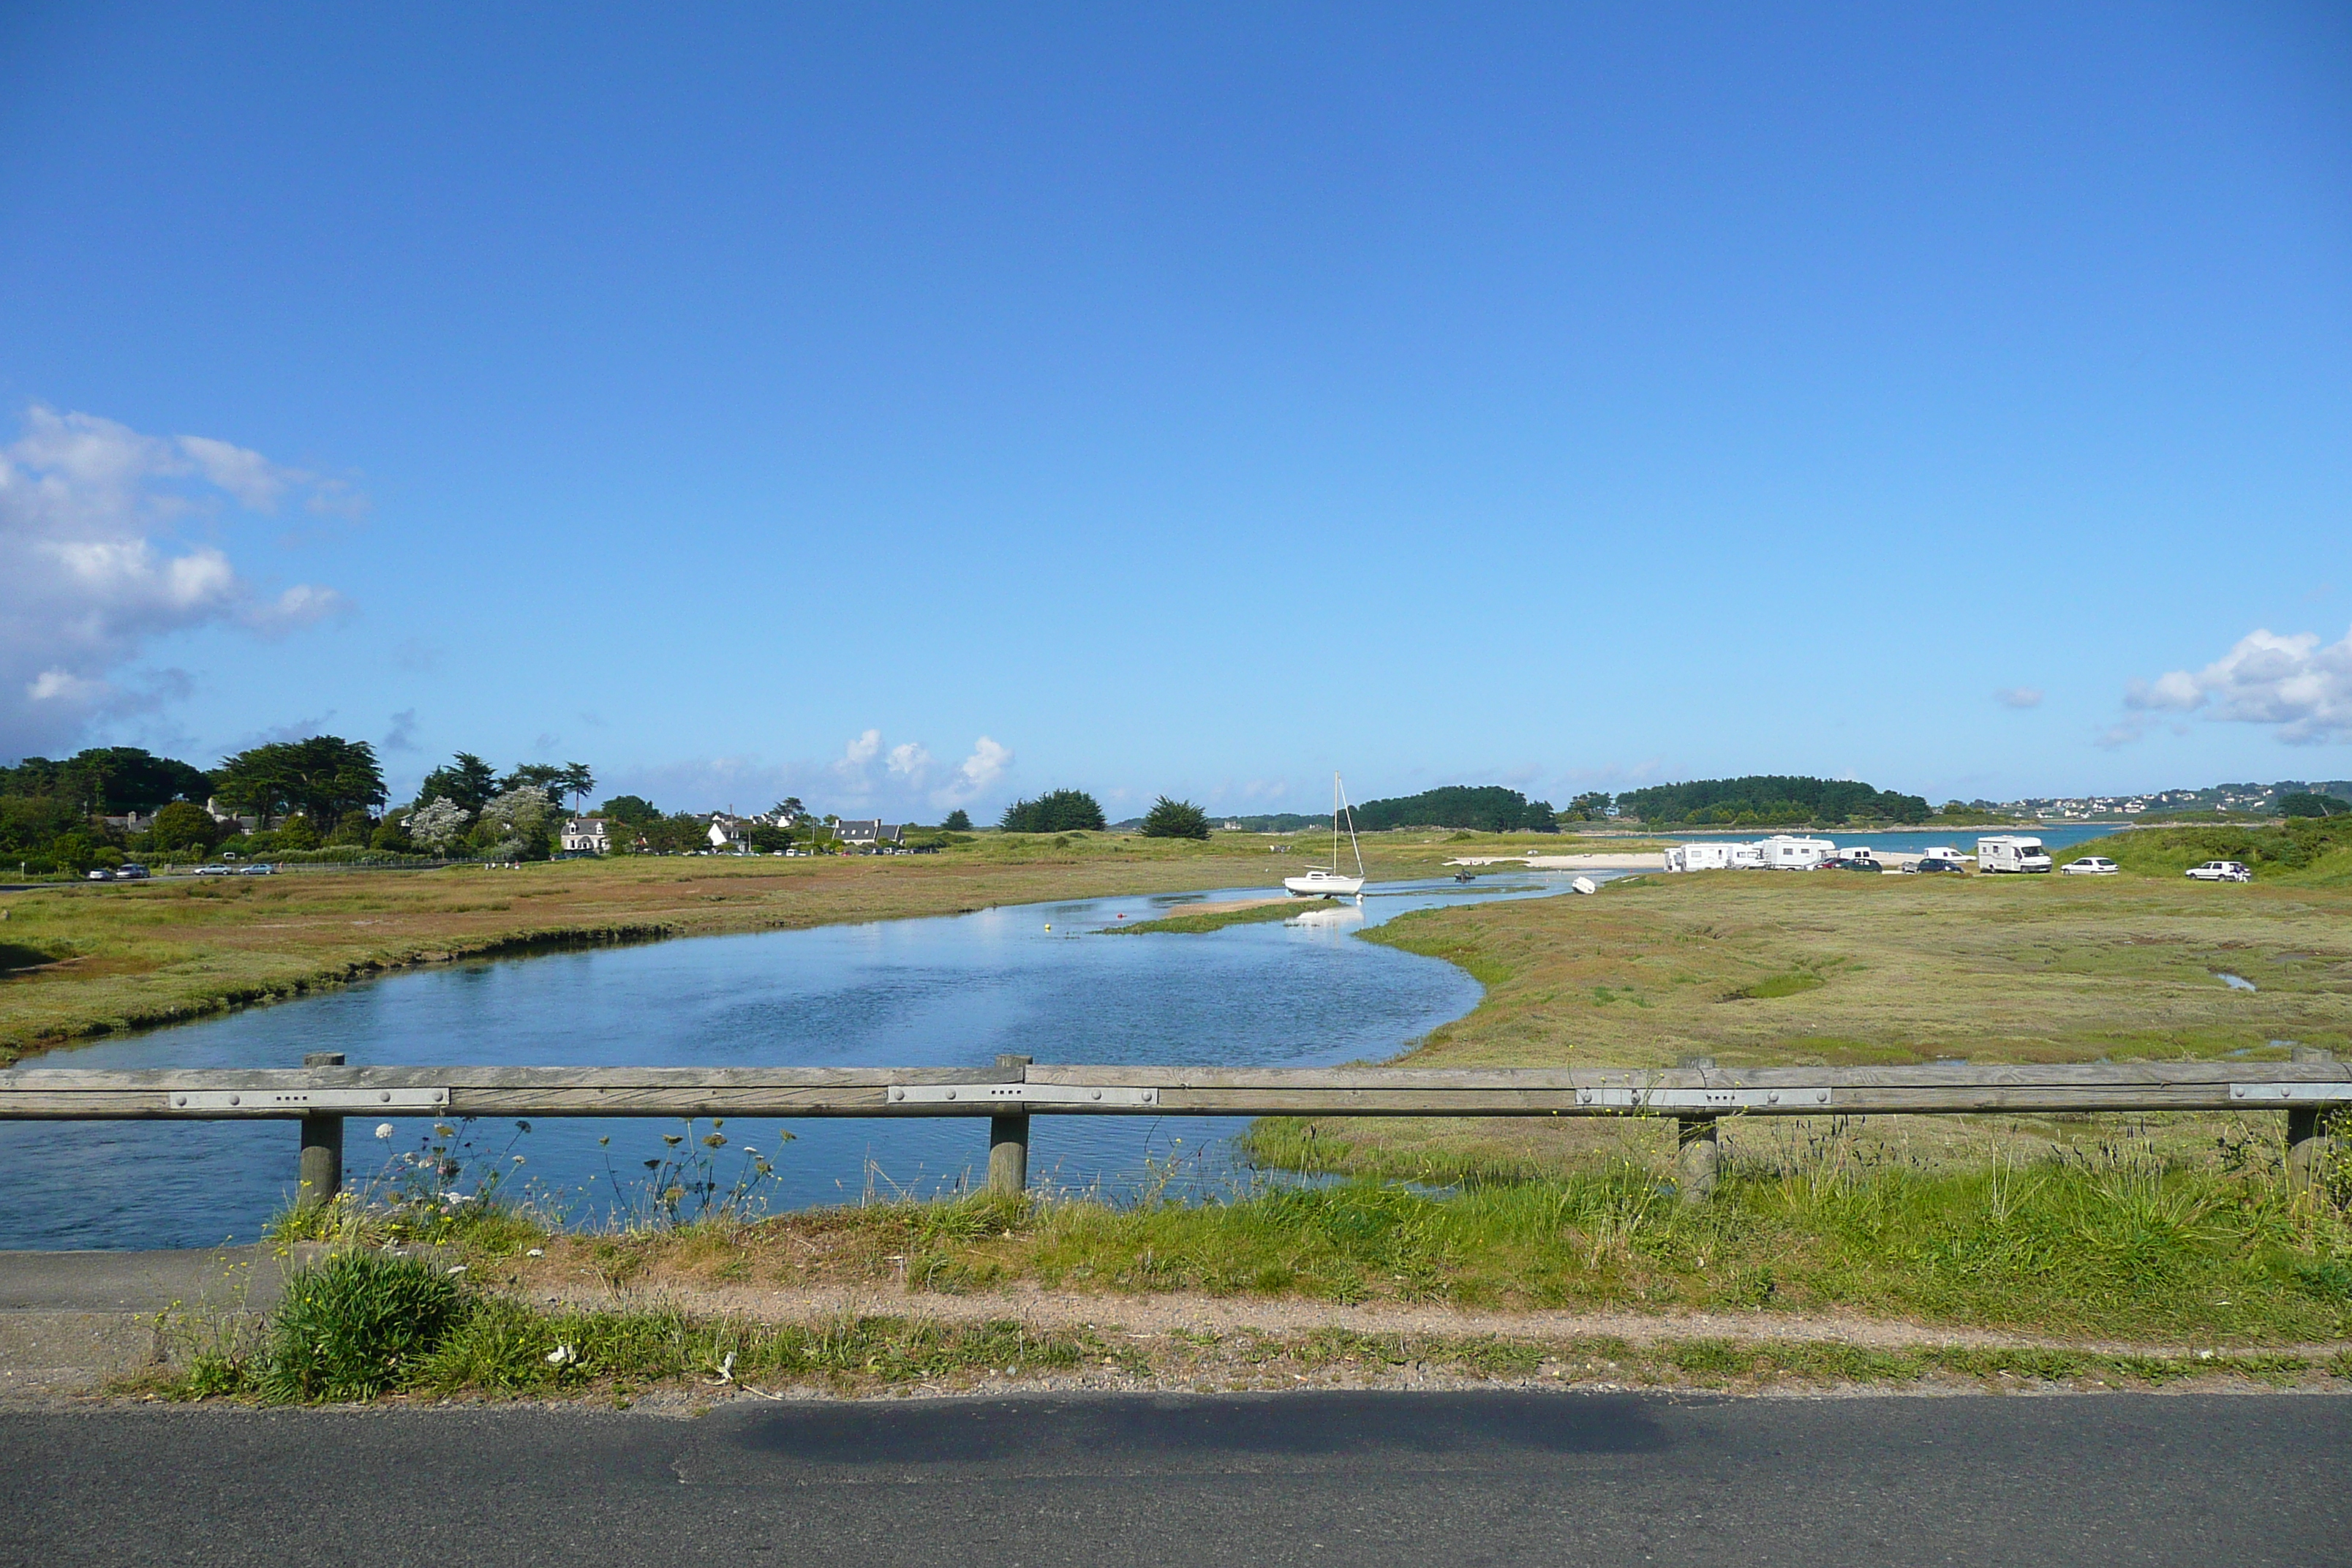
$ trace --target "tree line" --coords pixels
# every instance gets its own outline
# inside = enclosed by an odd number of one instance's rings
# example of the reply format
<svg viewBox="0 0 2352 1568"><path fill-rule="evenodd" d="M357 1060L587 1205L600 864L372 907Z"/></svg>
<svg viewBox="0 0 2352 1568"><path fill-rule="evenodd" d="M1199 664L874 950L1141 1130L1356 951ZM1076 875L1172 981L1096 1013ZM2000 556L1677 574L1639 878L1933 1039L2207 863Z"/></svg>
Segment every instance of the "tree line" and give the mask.
<svg viewBox="0 0 2352 1568"><path fill-rule="evenodd" d="M1406 827L1438 827L1492 833L1531 832L1550 833L1559 831L1559 816L1548 801L1530 801L1520 792L1499 786L1456 786L1434 788L1412 796L1369 801L1352 809L1355 825L1363 831Z"/></svg>
<svg viewBox="0 0 2352 1568"><path fill-rule="evenodd" d="M1620 793L1614 801L1620 816L1647 823L1747 827L1811 824L1832 825L1859 820L1924 824L1933 813L1925 797L1876 789L1867 783L1793 775L1753 775L1738 778L1692 781Z"/></svg>

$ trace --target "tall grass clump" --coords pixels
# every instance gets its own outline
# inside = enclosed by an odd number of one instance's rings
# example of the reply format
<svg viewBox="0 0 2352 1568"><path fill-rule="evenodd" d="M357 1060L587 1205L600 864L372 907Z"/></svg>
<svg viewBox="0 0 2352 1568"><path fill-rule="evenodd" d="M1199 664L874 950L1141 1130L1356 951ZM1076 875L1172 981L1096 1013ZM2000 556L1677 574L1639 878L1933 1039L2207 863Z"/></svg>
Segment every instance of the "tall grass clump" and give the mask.
<svg viewBox="0 0 2352 1568"><path fill-rule="evenodd" d="M293 1274L272 1318L250 1380L256 1391L269 1400L294 1403L370 1399L404 1383L467 1314L468 1302L453 1277L419 1259L352 1249L333 1254Z"/></svg>

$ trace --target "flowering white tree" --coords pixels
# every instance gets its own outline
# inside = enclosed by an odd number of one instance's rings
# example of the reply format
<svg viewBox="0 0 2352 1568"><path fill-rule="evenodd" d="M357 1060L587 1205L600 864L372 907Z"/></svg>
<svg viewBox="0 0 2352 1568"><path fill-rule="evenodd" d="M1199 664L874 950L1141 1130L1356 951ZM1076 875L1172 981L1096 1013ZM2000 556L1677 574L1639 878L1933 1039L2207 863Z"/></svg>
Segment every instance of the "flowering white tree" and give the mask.
<svg viewBox="0 0 2352 1568"><path fill-rule="evenodd" d="M470 814L446 796L436 796L431 802L409 814L404 824L412 839L436 851L444 848L465 832L471 819Z"/></svg>
<svg viewBox="0 0 2352 1568"><path fill-rule="evenodd" d="M555 808L550 790L535 785L524 785L503 792L485 805L480 815L481 823L501 830L504 837L523 838L543 826Z"/></svg>

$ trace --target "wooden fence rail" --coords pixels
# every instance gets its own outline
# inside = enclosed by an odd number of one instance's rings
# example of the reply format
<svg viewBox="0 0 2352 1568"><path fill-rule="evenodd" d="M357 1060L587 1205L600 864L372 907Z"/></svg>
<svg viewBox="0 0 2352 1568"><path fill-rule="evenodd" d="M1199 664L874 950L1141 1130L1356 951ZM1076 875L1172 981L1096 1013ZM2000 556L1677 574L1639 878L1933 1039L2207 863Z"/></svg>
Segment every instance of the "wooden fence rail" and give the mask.
<svg viewBox="0 0 2352 1568"><path fill-rule="evenodd" d="M2298 1169L2309 1167L2324 1110L2352 1104L2352 1064L2299 1047L2292 1062L2189 1062L1721 1068L1700 1058L1675 1068L1306 1069L1039 1065L1022 1056L1000 1057L994 1068L919 1068L351 1067L336 1053L313 1054L300 1069L89 1071L32 1068L0 1072L0 1118L68 1120L299 1120L303 1124L303 1193L311 1201L331 1195L339 1186L343 1117L989 1117L992 1127L990 1185L1002 1191L1024 1189L1030 1115L1565 1116L1657 1115L1678 1121L1683 1194L1703 1198L1714 1184L1717 1121L1731 1116L2271 1110L2284 1112Z"/></svg>

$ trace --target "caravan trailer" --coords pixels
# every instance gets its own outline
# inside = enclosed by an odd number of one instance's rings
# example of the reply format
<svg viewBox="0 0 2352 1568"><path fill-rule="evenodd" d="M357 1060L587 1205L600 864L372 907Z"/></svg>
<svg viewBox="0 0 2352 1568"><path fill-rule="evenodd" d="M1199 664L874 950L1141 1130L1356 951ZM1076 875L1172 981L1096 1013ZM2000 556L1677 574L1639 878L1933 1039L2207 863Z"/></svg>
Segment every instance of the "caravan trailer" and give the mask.
<svg viewBox="0 0 2352 1568"><path fill-rule="evenodd" d="M1810 870L1817 868L1836 852L1834 844L1828 840L1787 835L1775 835L1758 842L1755 847L1762 851L1764 867L1774 869Z"/></svg>
<svg viewBox="0 0 2352 1568"><path fill-rule="evenodd" d="M1696 843L1669 847L1664 852L1664 869L1671 873L1691 872L1729 868L1732 863L1730 852L1735 846L1720 843Z"/></svg>
<svg viewBox="0 0 2352 1568"><path fill-rule="evenodd" d="M2005 836L1982 837L1977 840L1977 867L1980 873L2047 873L2053 869L2053 861L2038 837Z"/></svg>

